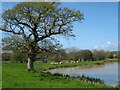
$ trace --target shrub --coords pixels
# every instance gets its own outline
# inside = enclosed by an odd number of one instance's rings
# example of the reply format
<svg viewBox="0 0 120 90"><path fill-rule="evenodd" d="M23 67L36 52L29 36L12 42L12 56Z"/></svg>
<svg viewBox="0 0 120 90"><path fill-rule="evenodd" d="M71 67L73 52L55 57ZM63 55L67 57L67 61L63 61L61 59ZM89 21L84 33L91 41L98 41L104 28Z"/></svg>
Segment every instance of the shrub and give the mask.
<svg viewBox="0 0 120 90"><path fill-rule="evenodd" d="M27 59L27 56L23 53L19 51L15 51L11 54L10 59L11 61L19 63L25 63Z"/></svg>
<svg viewBox="0 0 120 90"><path fill-rule="evenodd" d="M10 55L12 54L8 53L3 53L2 56L2 60L5 61L9 61L10 59Z"/></svg>

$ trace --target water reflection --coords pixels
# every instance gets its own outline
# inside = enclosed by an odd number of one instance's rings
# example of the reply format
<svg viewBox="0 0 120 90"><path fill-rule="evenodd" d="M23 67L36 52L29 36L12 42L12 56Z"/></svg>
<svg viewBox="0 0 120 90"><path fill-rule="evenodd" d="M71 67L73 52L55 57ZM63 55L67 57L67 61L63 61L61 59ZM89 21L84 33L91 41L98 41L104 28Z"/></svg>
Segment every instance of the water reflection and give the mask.
<svg viewBox="0 0 120 90"><path fill-rule="evenodd" d="M62 68L50 70L51 73L58 73L67 74L71 76L80 76L84 74L86 76L88 76L102 79L103 81L104 79L105 84L110 85L111 86L119 84L118 83L118 63L116 62L112 62L114 63L106 63L103 65L96 65L92 66L80 67L76 67Z"/></svg>

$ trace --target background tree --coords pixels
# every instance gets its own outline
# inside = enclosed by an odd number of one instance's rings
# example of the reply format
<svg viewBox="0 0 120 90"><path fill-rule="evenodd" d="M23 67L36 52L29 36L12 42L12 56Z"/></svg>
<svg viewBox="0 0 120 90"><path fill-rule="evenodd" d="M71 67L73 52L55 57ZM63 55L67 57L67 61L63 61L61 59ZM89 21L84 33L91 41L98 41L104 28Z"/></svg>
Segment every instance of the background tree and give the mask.
<svg viewBox="0 0 120 90"><path fill-rule="evenodd" d="M102 60L106 58L106 52L103 50L95 50L97 49L93 50L93 56L94 60Z"/></svg>
<svg viewBox="0 0 120 90"><path fill-rule="evenodd" d="M27 46L25 46L25 42L23 38L17 35L11 35L7 34L7 37L3 38L2 41L2 49L5 50L11 50L15 51L18 50L22 52L22 53L26 53L27 51L26 50Z"/></svg>
<svg viewBox="0 0 120 90"><path fill-rule="evenodd" d="M10 56L10 60L14 62L21 63L26 63L27 62L26 59L27 61L27 56L23 53L18 50L14 51Z"/></svg>
<svg viewBox="0 0 120 90"><path fill-rule="evenodd" d="M93 59L92 54L93 53L89 50L83 50L79 51L80 60L81 59L85 61L88 61Z"/></svg>
<svg viewBox="0 0 120 90"><path fill-rule="evenodd" d="M114 59L112 58L114 58L114 54L113 51L107 51L106 54L106 58Z"/></svg>
<svg viewBox="0 0 120 90"><path fill-rule="evenodd" d="M17 62L21 62L22 63L26 61L27 59L26 54L27 56L26 52L27 53L26 47L24 43L26 42L22 39L22 38L17 35L8 35L7 33L7 37L3 38L2 41L2 50L9 51L9 50L13 52L14 53L3 53L2 56L2 60L7 59L7 60L11 60ZM19 57L18 59L16 58ZM20 59L21 57L21 61Z"/></svg>
<svg viewBox="0 0 120 90"><path fill-rule="evenodd" d="M38 60L42 59L43 60L43 64L45 60L45 64L48 60L51 61L49 60L54 60L55 62L57 56L55 56L59 54L60 56L62 54L61 50L62 52L62 45L58 43L60 42L56 40L54 41L48 40L46 40L42 41L42 42L38 44L39 48L41 48L41 51L40 49L37 55L37 59L40 59Z"/></svg>
<svg viewBox="0 0 120 90"><path fill-rule="evenodd" d="M2 53L2 61L10 61L10 59L11 53Z"/></svg>
<svg viewBox="0 0 120 90"><path fill-rule="evenodd" d="M117 57L120 61L120 51L118 51L117 53Z"/></svg>
<svg viewBox="0 0 120 90"><path fill-rule="evenodd" d="M54 2L22 2L20 3L13 7L15 8L6 11L2 14L3 22L3 24L0 30L10 33L18 35L20 35L25 42L24 44L27 48L26 47L27 52L28 62L27 70L29 71L34 70L33 61L34 63L37 54L40 48L39 49L38 43L48 38L51 39L55 35L57 35L74 36L74 34L72 32L73 29L72 22L76 21L80 21L84 19L83 16L83 14L79 11L73 10L67 9L69 8L60 7L60 3Z"/></svg>
<svg viewBox="0 0 120 90"><path fill-rule="evenodd" d="M79 56L78 55L79 49L75 47L69 47L71 48L66 48L65 50L67 54L69 60L77 60Z"/></svg>

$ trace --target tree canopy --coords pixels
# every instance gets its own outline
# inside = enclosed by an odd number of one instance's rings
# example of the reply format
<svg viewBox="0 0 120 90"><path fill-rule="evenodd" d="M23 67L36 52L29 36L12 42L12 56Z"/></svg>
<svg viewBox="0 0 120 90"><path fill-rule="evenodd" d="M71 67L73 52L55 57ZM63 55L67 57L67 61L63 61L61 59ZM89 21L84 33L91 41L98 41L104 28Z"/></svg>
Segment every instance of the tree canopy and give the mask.
<svg viewBox="0 0 120 90"><path fill-rule="evenodd" d="M68 8L64 7L63 8L59 2L22 2L18 4L11 9L5 11L2 15L3 20L3 24L1 28L0 26L0 30L17 35L19 35L24 41L24 45L26 46L28 58L28 70L32 70L34 68L33 66L33 62L40 48L40 46L38 46L38 43L45 41L49 39L54 41L55 40L55 35L64 35L68 37L72 37L76 36L71 32L73 31L73 27L72 23L76 21L80 21L84 20L84 15L78 10L72 10Z"/></svg>

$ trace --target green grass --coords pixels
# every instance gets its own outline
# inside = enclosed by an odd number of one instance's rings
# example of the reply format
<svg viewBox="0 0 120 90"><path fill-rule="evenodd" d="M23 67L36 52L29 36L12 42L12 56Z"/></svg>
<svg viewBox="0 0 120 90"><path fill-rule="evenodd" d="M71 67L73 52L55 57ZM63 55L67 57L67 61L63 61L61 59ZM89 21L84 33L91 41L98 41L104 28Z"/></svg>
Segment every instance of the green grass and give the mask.
<svg viewBox="0 0 120 90"><path fill-rule="evenodd" d="M26 64L19 64L13 63L3 62L2 66L4 67L2 67L3 71L2 73L3 79L2 77L3 81L2 84L3 86L1 87L6 88L110 88L112 87L102 84L97 83L99 84L97 84L89 83L82 80L80 80L76 78L66 77L50 75L50 74L40 72L40 71L45 70L51 68L55 68L62 67L67 66L65 67L72 66L84 65L88 64L91 65L99 63L107 62L108 60L103 60L101 61L93 61L77 63L64 64L58 65L52 65L49 63L35 62L35 67L38 71L39 69L39 73L37 72L25 72ZM110 61L115 61L113 60L109 60Z"/></svg>
<svg viewBox="0 0 120 90"><path fill-rule="evenodd" d="M88 66L91 65L100 65L104 63L111 62L115 62L119 60L117 59L108 59L110 60L106 60L94 61L90 61L86 62L86 61L78 63L66 63L55 65L53 65L49 63L42 63L42 64L39 62L35 62L36 65L35 65L37 69L43 69L41 70L45 69L44 70L57 68L66 67L71 67L80 66L84 66L85 64L85 68L87 64ZM40 65L40 66L39 67L39 65Z"/></svg>

